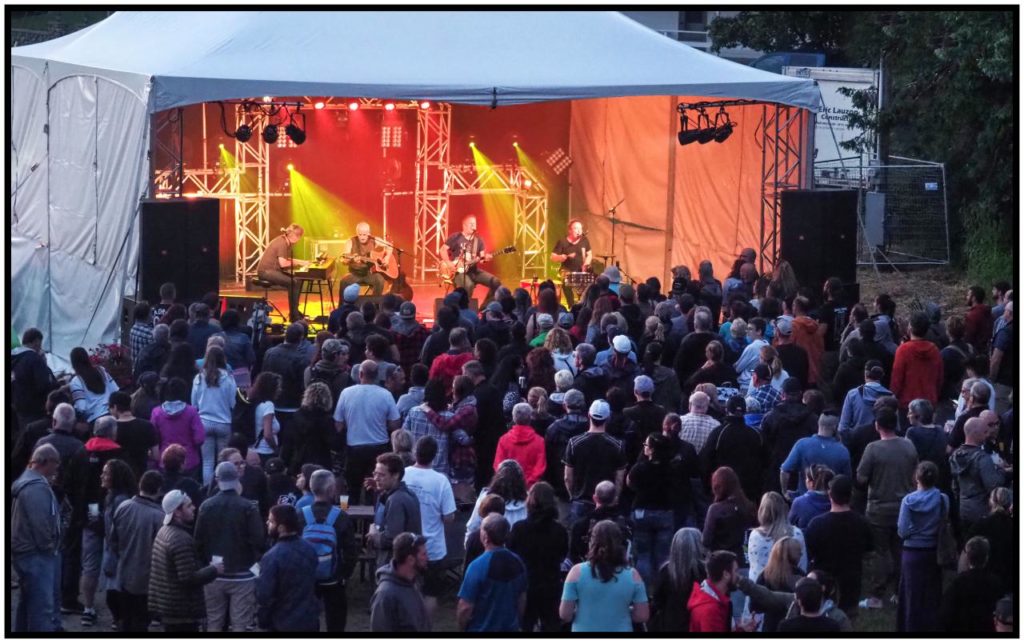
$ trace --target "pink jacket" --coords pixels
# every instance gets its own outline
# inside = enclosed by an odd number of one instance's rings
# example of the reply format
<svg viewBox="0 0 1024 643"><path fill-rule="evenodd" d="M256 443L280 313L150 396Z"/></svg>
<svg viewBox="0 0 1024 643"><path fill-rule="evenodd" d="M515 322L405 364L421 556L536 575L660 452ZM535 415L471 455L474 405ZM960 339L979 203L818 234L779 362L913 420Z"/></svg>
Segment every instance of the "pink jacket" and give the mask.
<svg viewBox="0 0 1024 643"><path fill-rule="evenodd" d="M183 469L187 471L200 465L200 448L205 440L205 431L196 408L183 402L174 401L164 403L153 409L151 420L160 437L160 449L161 453L171 444L178 444L185 448L187 454Z"/></svg>

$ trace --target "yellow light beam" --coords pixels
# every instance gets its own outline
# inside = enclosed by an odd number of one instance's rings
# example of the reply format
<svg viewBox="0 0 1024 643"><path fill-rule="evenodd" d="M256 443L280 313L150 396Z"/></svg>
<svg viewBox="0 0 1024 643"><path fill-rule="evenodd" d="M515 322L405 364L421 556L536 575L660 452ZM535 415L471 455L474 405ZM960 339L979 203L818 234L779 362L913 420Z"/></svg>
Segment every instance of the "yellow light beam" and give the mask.
<svg viewBox="0 0 1024 643"><path fill-rule="evenodd" d="M291 195L291 221L303 227L306 236L310 238L330 239L336 236L343 239L347 239L355 234L355 225L366 218L366 214L354 207L339 196L313 181L297 170L293 169L289 171Z"/></svg>

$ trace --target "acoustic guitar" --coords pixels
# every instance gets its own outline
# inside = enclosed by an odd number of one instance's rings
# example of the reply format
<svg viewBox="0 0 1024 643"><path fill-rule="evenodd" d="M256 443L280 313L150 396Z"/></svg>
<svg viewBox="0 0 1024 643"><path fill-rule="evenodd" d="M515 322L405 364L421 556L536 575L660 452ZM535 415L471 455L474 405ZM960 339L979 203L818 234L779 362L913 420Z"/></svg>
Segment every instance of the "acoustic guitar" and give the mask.
<svg viewBox="0 0 1024 643"><path fill-rule="evenodd" d="M442 285L454 285L453 279L455 275L462 274L475 265L485 260L483 256L478 256L467 259L461 257L455 261L441 260L438 262L437 269L440 281ZM513 253L517 251L516 247L511 245L492 253L492 258L501 255Z"/></svg>
<svg viewBox="0 0 1024 643"><path fill-rule="evenodd" d="M349 253L344 253L340 255L341 260L346 263L355 263L368 264L371 271L379 273L389 280L397 279L399 272L399 267L395 254L390 247L383 247L379 249L375 247L369 254ZM389 235L385 235L384 240L390 244L391 240Z"/></svg>

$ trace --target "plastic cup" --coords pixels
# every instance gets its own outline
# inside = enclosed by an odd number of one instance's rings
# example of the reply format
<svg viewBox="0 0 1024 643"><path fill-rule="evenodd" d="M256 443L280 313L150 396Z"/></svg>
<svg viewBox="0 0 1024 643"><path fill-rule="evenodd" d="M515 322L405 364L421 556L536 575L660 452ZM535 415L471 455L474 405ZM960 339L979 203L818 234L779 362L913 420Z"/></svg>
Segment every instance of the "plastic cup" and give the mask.
<svg viewBox="0 0 1024 643"><path fill-rule="evenodd" d="M348 510L349 506L349 496L346 494L340 496L339 507L343 510Z"/></svg>

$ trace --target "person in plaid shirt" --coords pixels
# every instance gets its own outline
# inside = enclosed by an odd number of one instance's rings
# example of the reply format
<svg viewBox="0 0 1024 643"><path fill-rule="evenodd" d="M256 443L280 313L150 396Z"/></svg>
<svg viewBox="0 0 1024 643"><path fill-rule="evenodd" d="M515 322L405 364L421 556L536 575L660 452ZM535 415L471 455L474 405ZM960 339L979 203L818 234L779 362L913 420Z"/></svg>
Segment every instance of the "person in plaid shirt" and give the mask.
<svg viewBox="0 0 1024 643"><path fill-rule="evenodd" d="M771 385L772 379L771 367L764 363L760 363L753 370L753 375L748 393L748 396L755 399L759 402L761 413L767 413L776 407L781 401L781 393Z"/></svg>
<svg viewBox="0 0 1024 643"><path fill-rule="evenodd" d="M708 436L720 423L706 413L711 399L704 393L699 391L692 394L689 399L689 406L690 412L681 417L681 428L679 438L694 446L695 450L699 453L703 447Z"/></svg>
<svg viewBox="0 0 1024 643"><path fill-rule="evenodd" d="M453 415L447 408L444 386L442 379L435 378L428 381L424 389L424 404L411 408L401 427L411 433L414 443L423 437L430 436L437 442L437 452L431 463L432 469L447 476L449 475L449 433L452 429L451 425L445 422Z"/></svg>
<svg viewBox="0 0 1024 643"><path fill-rule="evenodd" d="M423 346L430 333L423 325L416 321L416 305L410 301L401 303L398 315L399 319L398 323L392 325L391 332L393 340L399 351L399 364L406 372L406 376L411 376L412 365L418 363Z"/></svg>
<svg viewBox="0 0 1024 643"><path fill-rule="evenodd" d="M153 341L153 330L154 326L151 317L151 308L147 301L139 301L134 310L134 321L129 333L129 341L130 355L133 360L137 358L142 353L143 349Z"/></svg>

